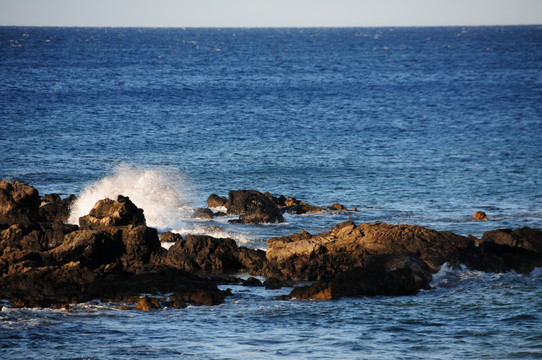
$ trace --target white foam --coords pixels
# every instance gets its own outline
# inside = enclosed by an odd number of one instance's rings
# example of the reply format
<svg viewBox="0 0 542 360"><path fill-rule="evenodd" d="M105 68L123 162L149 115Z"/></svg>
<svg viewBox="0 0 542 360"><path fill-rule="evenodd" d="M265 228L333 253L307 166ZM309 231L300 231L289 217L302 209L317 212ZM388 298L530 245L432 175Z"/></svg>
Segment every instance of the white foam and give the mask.
<svg viewBox="0 0 542 360"><path fill-rule="evenodd" d="M163 229L177 228L181 225L180 212L187 207L190 197L190 192L186 186L186 181L181 174L159 169L143 169L124 165L114 169L114 173L92 184L83 190L74 204L68 222L77 225L79 217L86 215L98 201L107 198L115 200L118 195L128 196L135 205L144 210L144 214L148 226Z"/></svg>

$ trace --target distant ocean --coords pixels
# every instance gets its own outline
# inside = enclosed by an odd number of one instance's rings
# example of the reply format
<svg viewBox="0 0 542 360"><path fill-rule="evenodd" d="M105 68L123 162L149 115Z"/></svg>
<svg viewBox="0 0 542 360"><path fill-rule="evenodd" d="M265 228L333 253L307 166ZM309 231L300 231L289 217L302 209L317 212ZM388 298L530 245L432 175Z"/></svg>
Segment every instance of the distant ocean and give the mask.
<svg viewBox="0 0 542 360"><path fill-rule="evenodd" d="M88 212L97 200L122 194L144 209L148 225L159 229L231 237L241 245L265 249L268 237L290 235L303 229L317 234L342 221L412 224L479 237L489 229L531 227L542 229L542 26L513 27L217 29L64 28L0 27L0 180L22 180L36 187L41 195L54 192L64 197L74 192L79 197L70 221ZM233 292L224 305L149 312L122 311L106 303L82 304L70 310L18 309L0 304L0 359L177 359L181 358L322 359L449 359L542 358L542 270L536 269L530 275L484 273L443 267L433 280L433 288L415 296L360 298L324 302L278 301L273 298L290 291L230 286ZM359 211L286 216L286 224L246 225L228 224L226 219L197 221L190 216L213 192L223 196L235 189L252 189L293 197L323 207L337 202ZM490 220L481 222L470 219L476 210L484 211Z"/></svg>

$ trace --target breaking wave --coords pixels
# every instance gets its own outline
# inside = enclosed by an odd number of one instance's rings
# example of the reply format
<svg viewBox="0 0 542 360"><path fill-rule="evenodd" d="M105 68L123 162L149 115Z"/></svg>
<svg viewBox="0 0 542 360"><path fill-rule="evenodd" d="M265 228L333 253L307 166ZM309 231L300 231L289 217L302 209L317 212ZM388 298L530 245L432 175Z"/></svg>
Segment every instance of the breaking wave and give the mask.
<svg viewBox="0 0 542 360"><path fill-rule="evenodd" d="M86 215L98 201L106 198L115 199L120 195L129 197L136 206L143 209L146 220L148 226L160 229L168 229L177 228L182 225L181 215L182 209L187 207L191 197L190 191L186 184L186 180L181 174L159 169L143 169L127 166L119 166L114 169L114 173L98 181L83 189L72 208L68 222L77 225L79 217Z"/></svg>

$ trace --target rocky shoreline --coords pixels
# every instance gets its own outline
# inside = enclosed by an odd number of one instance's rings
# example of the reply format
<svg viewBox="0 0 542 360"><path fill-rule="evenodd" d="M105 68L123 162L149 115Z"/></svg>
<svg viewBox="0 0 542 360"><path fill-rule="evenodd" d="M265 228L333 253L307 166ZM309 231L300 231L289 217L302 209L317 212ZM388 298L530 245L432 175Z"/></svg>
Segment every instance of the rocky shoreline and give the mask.
<svg viewBox="0 0 542 360"><path fill-rule="evenodd" d="M514 271L525 274L542 265L542 230L529 228L494 230L487 232L479 239L412 225L392 225L383 223L357 224L349 221L338 224L326 232L312 235L306 232L268 239L266 251L238 246L234 240L201 235L181 236L170 231L159 235L156 229L147 226L143 211L127 197L100 200L89 213L79 219L79 226L65 223L75 196L62 199L56 194L40 195L34 187L20 182L0 181L0 298L17 307L67 307L71 304L91 301L97 299L129 304L143 311L163 307L183 308L189 304L216 305L223 302L230 292L218 289L218 285L236 283L273 289L300 281L312 281L311 286L299 286L279 298L325 300L354 296L388 295L393 296L413 294L428 287L434 273L445 263L488 272ZM195 211L196 216L211 217L227 214L240 216L236 223L284 222L283 213L299 214L325 210L290 197L276 197L253 190L229 191L228 198L212 194L207 201L209 207ZM263 285L256 277L243 281L228 274L238 272L267 278ZM339 204L334 204L326 209L345 211L350 210ZM168 250L162 248L160 240L174 243Z"/></svg>

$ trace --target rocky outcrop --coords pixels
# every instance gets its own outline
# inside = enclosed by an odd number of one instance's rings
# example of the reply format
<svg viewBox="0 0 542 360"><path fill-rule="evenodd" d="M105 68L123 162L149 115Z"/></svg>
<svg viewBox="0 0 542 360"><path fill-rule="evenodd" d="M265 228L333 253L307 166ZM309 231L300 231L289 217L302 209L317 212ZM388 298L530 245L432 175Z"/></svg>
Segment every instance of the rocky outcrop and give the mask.
<svg viewBox="0 0 542 360"><path fill-rule="evenodd" d="M244 281L225 274L239 271L268 278L263 284L266 288L275 289L291 284L291 280L315 281L313 285L296 288L285 298L308 299L332 299L348 296L399 295L412 294L428 285L432 275L443 263L464 264L476 270L530 272L536 266L542 266L542 231L536 229L498 230L485 232L481 240L413 225L394 225L379 223L357 225L350 221L338 224L326 232L314 235L307 232L269 239L267 252L237 246L233 239L163 233L160 240L174 243L168 252L160 246L157 230L146 226L143 212L125 196L99 201L89 214L80 218L80 226L61 223L71 198L63 200L54 193L40 198L36 190L20 182L0 182L0 299L9 299L14 306L60 306L97 298L132 302L137 309L149 310L163 306L182 307L189 303L215 305L223 302L228 293L217 288L217 283L242 283L248 286L262 286L260 279L252 278ZM277 198L251 190L232 191L226 205L230 214L240 214L240 221L270 222L288 207L307 206L293 198ZM337 210L347 211L343 206L336 206ZM59 206L40 210L51 204Z"/></svg>
<svg viewBox="0 0 542 360"><path fill-rule="evenodd" d="M229 206L228 199L225 197L220 197L220 196L216 194L212 194L208 197L207 202L208 208L218 208L223 207L227 208Z"/></svg>
<svg viewBox="0 0 542 360"><path fill-rule="evenodd" d="M39 222L65 222L68 220L72 204L75 202L76 198L73 194L62 200L58 194L47 194L42 197L42 203L38 210L39 218Z"/></svg>
<svg viewBox="0 0 542 360"><path fill-rule="evenodd" d="M530 273L536 267L542 267L542 230L525 227L517 230L507 229L494 230L484 233L475 252L466 260L466 264L471 268L478 270L489 272L498 272L515 271L519 273Z"/></svg>
<svg viewBox="0 0 542 360"><path fill-rule="evenodd" d="M233 239L225 238L215 238L210 236L200 235L187 235L184 239L180 239L170 248L164 261L165 264L188 271L219 273L237 271L256 272L260 271L265 260L265 252L238 246Z"/></svg>
<svg viewBox="0 0 542 360"><path fill-rule="evenodd" d="M166 251L161 247L156 229L146 227L143 212L127 198L120 195L116 201L105 199L97 203L90 213L80 219L80 227L61 223L53 212L48 212L52 217L39 216L40 199L36 190L26 184L4 182L2 186L0 210L2 222L0 226L0 299L8 299L14 306L65 306L73 302L87 301L97 298L119 301L138 301L140 293L174 292L172 303L179 305L188 303L217 304L223 301L227 293L218 289L215 280L207 279L170 266L161 265ZM59 197L49 196L44 203L59 203Z"/></svg>
<svg viewBox="0 0 542 360"><path fill-rule="evenodd" d="M13 224L27 225L36 222L38 219L38 212L41 201L38 191L34 188L22 182L18 181L13 182L7 181L0 181L0 225L15 225Z"/></svg>
<svg viewBox="0 0 542 360"><path fill-rule="evenodd" d="M252 224L284 222L284 218L278 208L268 197L256 190L238 190L234 191L230 191L227 212L230 215L240 215L239 222Z"/></svg>
<svg viewBox="0 0 542 360"><path fill-rule="evenodd" d="M359 267L340 273L330 280L321 280L309 286L293 288L289 298L319 300L337 299L343 297L366 296L374 296L381 295L392 296L409 295L417 293L420 289L427 288L432 278L430 269L418 256L411 254L396 254L392 255L377 255L369 257L363 267Z"/></svg>
<svg viewBox="0 0 542 360"><path fill-rule="evenodd" d="M471 239L448 232L440 232L414 225L391 225L383 223L377 223L356 225L351 220L337 225L328 232L315 235L304 232L284 237L272 238L268 240L267 245L268 250L266 255L268 262L265 275L286 279L301 280L316 280L330 278L341 272L364 266L368 256L410 253L419 254L420 257L435 273L444 262L460 263L467 253L474 250L474 243Z"/></svg>
<svg viewBox="0 0 542 360"><path fill-rule="evenodd" d="M119 195L116 201L107 198L103 200L98 201L89 214L79 218L79 224L82 229L101 229L109 227L129 225L145 225L145 218L143 214L143 210L134 205L129 198Z"/></svg>

